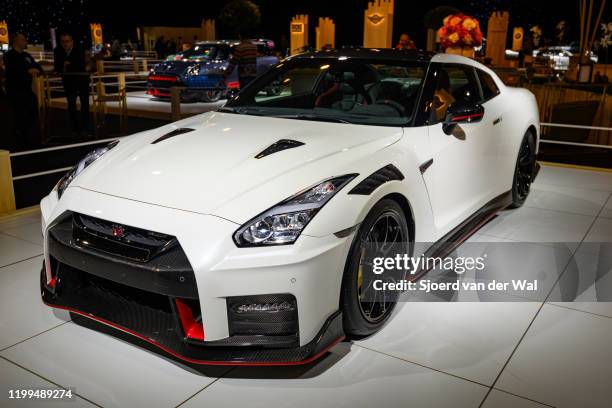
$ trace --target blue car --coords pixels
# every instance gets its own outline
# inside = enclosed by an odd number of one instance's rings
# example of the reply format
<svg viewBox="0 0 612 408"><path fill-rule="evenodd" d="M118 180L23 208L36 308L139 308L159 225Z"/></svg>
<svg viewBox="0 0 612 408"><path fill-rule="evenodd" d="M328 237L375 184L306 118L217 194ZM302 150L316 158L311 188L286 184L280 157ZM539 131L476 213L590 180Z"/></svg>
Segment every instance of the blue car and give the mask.
<svg viewBox="0 0 612 408"><path fill-rule="evenodd" d="M167 60L156 65L149 74L147 82L147 93L155 97L170 98L170 87L175 86L186 87L181 96L183 100L215 102L228 94L239 89L238 77L236 67L224 82L225 71L228 66L233 49L240 41L219 40L199 42L188 50L171 57ZM274 42L270 40L260 39L251 41L256 44L258 49L257 66L257 73L261 74L280 60L274 55Z"/></svg>

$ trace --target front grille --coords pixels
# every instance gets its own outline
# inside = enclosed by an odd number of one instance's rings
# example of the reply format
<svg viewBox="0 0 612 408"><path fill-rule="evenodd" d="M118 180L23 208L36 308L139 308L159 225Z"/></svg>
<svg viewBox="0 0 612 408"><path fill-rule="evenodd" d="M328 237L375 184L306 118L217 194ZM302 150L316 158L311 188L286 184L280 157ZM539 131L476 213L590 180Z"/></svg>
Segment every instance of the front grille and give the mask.
<svg viewBox="0 0 612 408"><path fill-rule="evenodd" d="M167 251L177 245L177 239L173 236L119 224L73 212L72 222L74 243L82 247L96 250L121 257L141 262L146 262L163 252Z"/></svg>

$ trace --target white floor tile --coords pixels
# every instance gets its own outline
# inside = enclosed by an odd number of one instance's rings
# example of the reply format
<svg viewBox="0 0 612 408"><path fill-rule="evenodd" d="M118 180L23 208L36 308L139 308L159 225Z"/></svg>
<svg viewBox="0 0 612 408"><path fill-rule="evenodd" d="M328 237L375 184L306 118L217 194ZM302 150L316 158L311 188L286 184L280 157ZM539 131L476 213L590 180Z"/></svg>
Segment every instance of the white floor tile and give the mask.
<svg viewBox="0 0 612 408"><path fill-rule="evenodd" d="M496 388L548 404L560 407L608 407L612 398L612 389L609 382L612 377L612 349L609 344L612 337L612 319L546 304L543 308L497 382Z"/></svg>
<svg viewBox="0 0 612 408"><path fill-rule="evenodd" d="M31 243L20 239L5 235L0 232L0 267L24 260L42 254L43 250L42 246Z"/></svg>
<svg viewBox="0 0 612 408"><path fill-rule="evenodd" d="M0 350L70 320L68 314L60 311L54 313L52 309L42 303L39 288L39 276L42 264L42 256L1 268L0 269L0 310L4 311L0 315Z"/></svg>
<svg viewBox="0 0 612 408"><path fill-rule="evenodd" d="M3 234L22 239L31 243L38 245L43 246L43 239L42 235L41 226L39 222L30 223L6 229L2 231Z"/></svg>
<svg viewBox="0 0 612 408"><path fill-rule="evenodd" d="M608 218L612 218L612 195L611 195L608 200L601 212L599 216L601 217Z"/></svg>
<svg viewBox="0 0 612 408"><path fill-rule="evenodd" d="M526 399L504 392L497 390L493 389L487 398L481 408L543 408L547 406L527 399Z"/></svg>
<svg viewBox="0 0 612 408"><path fill-rule="evenodd" d="M495 379L539 308L540 303L530 302L495 303L433 303L407 303L399 304L399 308L384 329L367 339L357 342L366 347L487 385L492 385Z"/></svg>
<svg viewBox="0 0 612 408"><path fill-rule="evenodd" d="M531 191L529 197L524 205L528 207L568 212L578 214L594 216L598 214L606 202L609 196L608 192L604 191L565 186L553 185L541 183L537 183Z"/></svg>
<svg viewBox="0 0 612 408"><path fill-rule="evenodd" d="M509 240L491 235L489 235L482 233L478 232L466 239L465 243L485 243L502 242L506 242Z"/></svg>
<svg viewBox="0 0 612 408"><path fill-rule="evenodd" d="M505 293L542 302L546 297L564 271L573 254L573 249L562 243L538 244L505 240L498 242L465 242L452 254L458 258L483 258L484 269L467 271L462 275L477 282L506 284L508 288ZM535 282L538 290L513 290L513 281ZM487 291L481 294L480 301L494 301L499 291Z"/></svg>
<svg viewBox="0 0 612 408"><path fill-rule="evenodd" d="M53 384L35 375L12 363L0 358L0 406L5 407L72 407L76 408L83 407L92 407L95 406L78 397L73 395L72 399L55 400L43 399L9 399L9 390L40 389L48 390L60 388Z"/></svg>
<svg viewBox="0 0 612 408"><path fill-rule="evenodd" d="M84 328L72 323L68 323L3 351L1 355L64 387L72 388L86 399L106 407L164 407L175 406L207 385L215 379L193 372L140 348L96 331Z"/></svg>
<svg viewBox="0 0 612 408"><path fill-rule="evenodd" d="M588 233L584 240L586 242L603 242L612 243L612 219L606 218L597 218Z"/></svg>
<svg viewBox="0 0 612 408"><path fill-rule="evenodd" d="M568 247L576 247L577 243L581 242L594 219L593 215L589 216L525 207L515 210L505 211L482 228L480 232L486 235L491 235L516 241L525 242L539 242L544 243L555 242L568 243Z"/></svg>
<svg viewBox="0 0 612 408"><path fill-rule="evenodd" d="M607 317L612 318L612 302L587 302L576 301L572 302L547 302L552 305L585 312Z"/></svg>
<svg viewBox="0 0 612 408"><path fill-rule="evenodd" d="M40 226L41 214L38 209L37 211L28 212L27 214L23 214L15 216L11 216L0 218L0 232L5 230L30 224L38 223Z"/></svg>
<svg viewBox="0 0 612 408"><path fill-rule="evenodd" d="M548 302L559 302L566 307L612 317L612 254L597 254L593 249L586 251L581 247L571 261L550 295Z"/></svg>
<svg viewBox="0 0 612 408"><path fill-rule="evenodd" d="M343 407L358 408L383 407L387 408L412 406L417 407L477 407L486 394L487 388L467 381L354 346L350 352L342 357L337 357L338 349L349 345L341 344L334 349L330 359L340 358L321 373L317 366L298 379L287 379L282 377L280 370L266 371L243 368L236 369L187 402L183 407L235 407L239 406L258 407Z"/></svg>
<svg viewBox="0 0 612 408"><path fill-rule="evenodd" d="M543 165L536 180L534 185L545 184L558 185L572 187L576 187L588 189L603 190L603 191L612 192L612 173L559 167Z"/></svg>

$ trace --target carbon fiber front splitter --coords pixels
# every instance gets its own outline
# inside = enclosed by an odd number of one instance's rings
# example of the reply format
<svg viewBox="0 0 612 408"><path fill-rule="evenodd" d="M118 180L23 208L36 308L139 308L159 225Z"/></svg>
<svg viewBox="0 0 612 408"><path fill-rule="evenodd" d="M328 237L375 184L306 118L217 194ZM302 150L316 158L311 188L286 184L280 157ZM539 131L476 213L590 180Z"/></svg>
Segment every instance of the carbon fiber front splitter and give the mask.
<svg viewBox="0 0 612 408"><path fill-rule="evenodd" d="M41 273L41 290L43 302L49 306L71 312L133 336L134 340L144 341L158 348L161 355L165 353L188 363L206 365L244 365L255 366L307 364L321 357L332 347L344 339L341 312L337 312L328 318L319 332L311 342L301 347L285 348L271 348L259 345L249 346L206 346L204 341L201 345L191 341L186 341L166 296L129 287L129 292L123 292L124 286L106 281L100 285L100 278L69 267L62 268L56 277L53 288L47 284L44 266Z"/></svg>

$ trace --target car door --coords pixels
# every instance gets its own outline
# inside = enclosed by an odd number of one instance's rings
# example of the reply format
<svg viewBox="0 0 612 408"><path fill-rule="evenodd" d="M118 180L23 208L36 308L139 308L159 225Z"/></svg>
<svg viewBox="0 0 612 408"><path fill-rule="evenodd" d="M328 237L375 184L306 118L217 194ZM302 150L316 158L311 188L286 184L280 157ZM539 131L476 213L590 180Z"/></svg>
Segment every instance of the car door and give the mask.
<svg viewBox="0 0 612 408"><path fill-rule="evenodd" d="M423 175L429 193L434 219L439 237L443 236L483 206L491 197L496 149L483 120L467 123L461 123L453 127L449 135L442 125L450 107L456 104L475 105L480 103L482 96L474 68L463 64L434 64L428 79L436 84L429 86L430 94L427 128L433 161Z"/></svg>
<svg viewBox="0 0 612 408"><path fill-rule="evenodd" d="M509 150L513 152L516 138L513 133L515 126L512 122L512 111L517 108L511 104L501 93L500 89L491 75L480 69L476 68L475 71L479 80L482 93L482 102L485 112L481 124L484 130L489 136L488 142L495 147L495 156L494 160L495 166L500 171L490 172L493 193L494 198L510 189L516 161L516 156L508 154Z"/></svg>

